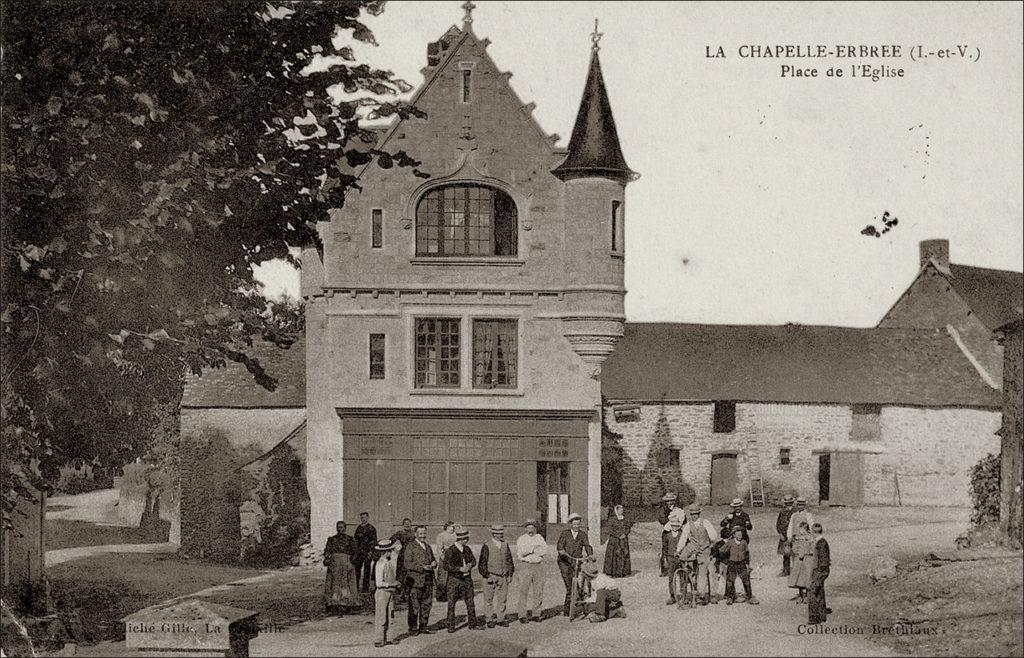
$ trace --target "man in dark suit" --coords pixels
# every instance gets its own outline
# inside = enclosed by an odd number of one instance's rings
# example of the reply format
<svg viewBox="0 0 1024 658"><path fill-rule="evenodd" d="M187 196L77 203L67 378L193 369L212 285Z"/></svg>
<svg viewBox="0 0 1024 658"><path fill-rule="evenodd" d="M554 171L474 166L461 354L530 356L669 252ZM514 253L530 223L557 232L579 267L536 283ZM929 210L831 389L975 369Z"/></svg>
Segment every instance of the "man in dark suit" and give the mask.
<svg viewBox="0 0 1024 658"><path fill-rule="evenodd" d="M443 557L443 564L448 573L447 627L448 633L456 632L455 613L456 603L461 600L466 606L468 627L472 630L481 630L487 627L483 624L477 622L475 611L474 596L474 590L471 572L472 568L476 566L477 561L468 545L469 537L469 532L460 526L456 526L456 544L447 548Z"/></svg>
<svg viewBox="0 0 1024 658"><path fill-rule="evenodd" d="M403 550L403 568L409 601L408 610L408 628L411 635L433 633L428 628L430 610L432 605L434 569L437 565L432 548L427 541L426 526L420 525L415 528L414 539Z"/></svg>
<svg viewBox="0 0 1024 658"><path fill-rule="evenodd" d="M808 624L819 624L827 621L827 616L833 611L827 607L825 591L825 581L829 575L831 562L830 557L830 547L823 534L823 529L820 523L814 523L812 527L813 539L814 567L811 573L810 584L808 590Z"/></svg>
<svg viewBox="0 0 1024 658"><path fill-rule="evenodd" d="M359 592L367 592L372 578L371 570L372 560L372 554L377 541L377 532L375 527L369 523L369 513L361 512L359 516L360 522L354 533L354 538L356 545L356 554L352 557L356 573Z"/></svg>
<svg viewBox="0 0 1024 658"><path fill-rule="evenodd" d="M558 565L566 590L564 605L564 616L569 616L572 583L575 563L571 558L582 558L585 552L587 556L593 556L594 551L589 541L587 533L581 529L581 518L579 514L574 513L569 516L570 527L562 531L556 545L558 557Z"/></svg>

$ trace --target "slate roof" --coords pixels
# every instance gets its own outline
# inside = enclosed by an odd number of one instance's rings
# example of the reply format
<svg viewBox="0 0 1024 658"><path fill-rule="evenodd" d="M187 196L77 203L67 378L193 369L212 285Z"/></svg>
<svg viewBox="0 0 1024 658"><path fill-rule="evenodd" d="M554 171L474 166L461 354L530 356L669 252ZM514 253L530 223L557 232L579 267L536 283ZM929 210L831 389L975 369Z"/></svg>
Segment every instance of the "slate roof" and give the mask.
<svg viewBox="0 0 1024 658"><path fill-rule="evenodd" d="M956 291L970 307L981 322L990 330L994 330L1007 323L1021 317L1024 306L1024 273L954 264L950 264L948 279Z"/></svg>
<svg viewBox="0 0 1024 658"><path fill-rule="evenodd" d="M592 54L586 83L565 159L551 172L562 179L576 176L601 176L628 180L636 176L626 163L621 148L601 69L597 49Z"/></svg>
<svg viewBox="0 0 1024 658"><path fill-rule="evenodd" d="M305 392L305 361L304 338L300 338L290 348L282 349L269 342L258 340L254 341L253 353L270 376L278 379L278 388L272 393L256 383L244 365L232 362L223 368L205 370L201 377L190 376L186 383L181 406L193 408L304 408L306 403Z"/></svg>
<svg viewBox="0 0 1024 658"><path fill-rule="evenodd" d="M842 404L892 404L929 407L957 406L999 408L1000 392L989 387L943 329L871 329L797 325L766 326L754 325L709 325L670 323L626 323L623 338L602 369L602 392L608 400L676 400L709 401L718 400Z"/></svg>

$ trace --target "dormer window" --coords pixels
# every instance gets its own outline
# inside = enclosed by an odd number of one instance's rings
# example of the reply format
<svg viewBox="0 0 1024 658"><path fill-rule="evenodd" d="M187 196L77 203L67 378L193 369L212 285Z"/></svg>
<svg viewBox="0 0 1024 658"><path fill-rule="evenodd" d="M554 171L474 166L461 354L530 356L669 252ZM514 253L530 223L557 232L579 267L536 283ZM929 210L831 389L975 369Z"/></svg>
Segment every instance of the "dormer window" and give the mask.
<svg viewBox="0 0 1024 658"><path fill-rule="evenodd" d="M460 184L434 188L422 197L416 207L416 256L437 257L492 256L515 256L517 252L517 213L515 204L509 195L500 190L478 185Z"/></svg>

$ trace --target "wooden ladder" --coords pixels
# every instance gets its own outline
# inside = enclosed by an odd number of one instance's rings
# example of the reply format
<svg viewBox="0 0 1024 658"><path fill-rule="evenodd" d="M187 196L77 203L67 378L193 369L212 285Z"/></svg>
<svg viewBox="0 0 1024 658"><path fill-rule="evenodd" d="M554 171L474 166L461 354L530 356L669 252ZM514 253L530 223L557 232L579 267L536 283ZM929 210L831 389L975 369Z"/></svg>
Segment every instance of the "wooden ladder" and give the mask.
<svg viewBox="0 0 1024 658"><path fill-rule="evenodd" d="M749 493L751 507L765 507L765 498L759 451L755 442L752 441L748 443L747 456L748 454L748 467Z"/></svg>

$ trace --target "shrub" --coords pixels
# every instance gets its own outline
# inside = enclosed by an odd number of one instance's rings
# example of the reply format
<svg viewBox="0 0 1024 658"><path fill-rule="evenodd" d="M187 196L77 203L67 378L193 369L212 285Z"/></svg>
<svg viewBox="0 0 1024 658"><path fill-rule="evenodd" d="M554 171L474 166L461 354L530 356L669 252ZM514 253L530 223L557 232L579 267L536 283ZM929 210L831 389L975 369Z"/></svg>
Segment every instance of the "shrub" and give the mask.
<svg viewBox="0 0 1024 658"><path fill-rule="evenodd" d="M238 456L223 432L207 428L197 436L181 437L181 553L188 557L197 557L224 562L237 562L239 558L240 529L239 508Z"/></svg>
<svg viewBox="0 0 1024 658"><path fill-rule="evenodd" d="M299 553L300 547L309 541L309 503L305 480L301 475L301 461L289 444L283 444L265 458L242 469L242 489L248 508L254 511L255 533L243 542L242 558L245 563L256 566L277 567L289 564Z"/></svg>
<svg viewBox="0 0 1024 658"><path fill-rule="evenodd" d="M973 526L980 526L986 523L999 521L1000 505L1000 456L996 454L989 454L972 467L970 474L970 492L973 508L971 522Z"/></svg>

